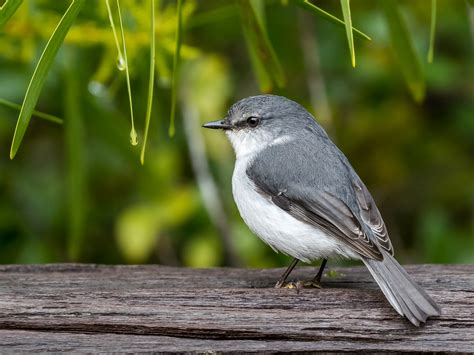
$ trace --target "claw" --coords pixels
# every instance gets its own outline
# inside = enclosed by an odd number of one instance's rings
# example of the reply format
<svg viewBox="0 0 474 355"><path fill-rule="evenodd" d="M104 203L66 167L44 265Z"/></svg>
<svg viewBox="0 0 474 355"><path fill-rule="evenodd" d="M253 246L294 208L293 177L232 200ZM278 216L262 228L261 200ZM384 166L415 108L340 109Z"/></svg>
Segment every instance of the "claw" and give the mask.
<svg viewBox="0 0 474 355"><path fill-rule="evenodd" d="M314 280L299 280L301 281L291 282L286 283L279 281L275 286L275 288L279 288L296 289L298 294L301 289L308 288L322 288L321 284L318 281Z"/></svg>

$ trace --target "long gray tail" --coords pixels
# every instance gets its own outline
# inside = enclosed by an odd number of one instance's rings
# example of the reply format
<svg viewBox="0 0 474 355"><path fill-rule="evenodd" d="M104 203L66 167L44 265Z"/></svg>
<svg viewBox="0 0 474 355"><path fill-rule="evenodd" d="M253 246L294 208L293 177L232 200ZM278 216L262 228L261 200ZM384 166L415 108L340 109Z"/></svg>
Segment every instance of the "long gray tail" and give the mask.
<svg viewBox="0 0 474 355"><path fill-rule="evenodd" d="M387 252L383 251L383 261L379 261L371 259L362 259L383 292L385 296L396 311L401 315L406 317L414 326L419 326L421 322L425 322L429 316L436 316L441 314L441 310L429 295L416 283L411 278L397 261Z"/></svg>

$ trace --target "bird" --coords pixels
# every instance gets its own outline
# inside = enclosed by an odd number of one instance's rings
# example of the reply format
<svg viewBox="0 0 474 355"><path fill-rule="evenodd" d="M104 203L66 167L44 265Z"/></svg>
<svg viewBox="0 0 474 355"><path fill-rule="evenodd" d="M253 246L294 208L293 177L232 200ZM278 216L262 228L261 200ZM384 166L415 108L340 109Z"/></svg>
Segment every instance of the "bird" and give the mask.
<svg viewBox="0 0 474 355"><path fill-rule="evenodd" d="M232 145L236 158L232 179L232 193L240 215L251 231L277 252L282 252L294 259L274 287L287 287L286 279L299 261L309 263L322 258L322 263L318 273L310 283L315 286L319 285L327 260L345 258L360 260L364 263L391 305L400 315L406 317L413 325L418 326L426 321L428 317L441 315L441 310L435 302L407 273L394 257L394 251L386 226L371 194L346 157L332 141L324 129L303 106L285 97L273 95L258 95L242 99L231 106L224 119L206 123L202 127L223 130Z"/></svg>

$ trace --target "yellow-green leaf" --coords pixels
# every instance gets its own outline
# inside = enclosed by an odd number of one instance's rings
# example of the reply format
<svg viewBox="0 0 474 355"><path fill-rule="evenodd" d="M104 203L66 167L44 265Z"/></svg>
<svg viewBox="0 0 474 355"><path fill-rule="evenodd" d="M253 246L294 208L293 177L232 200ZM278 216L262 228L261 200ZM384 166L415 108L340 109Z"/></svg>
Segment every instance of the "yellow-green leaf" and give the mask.
<svg viewBox="0 0 474 355"><path fill-rule="evenodd" d="M311 12L312 13L317 15L324 19L337 25L345 26L345 22L336 17L313 4L306 0L297 0L295 3L301 7ZM355 28L352 28L353 32L360 37L370 41L371 39L369 36L359 30Z"/></svg>
<svg viewBox="0 0 474 355"><path fill-rule="evenodd" d="M252 2L245 0L236 0L239 6L244 34L252 62L260 84L260 89L264 92L269 92L272 88L272 83L274 83L279 87L284 87L286 82L283 70L271 44L266 30L262 23Z"/></svg>
<svg viewBox="0 0 474 355"><path fill-rule="evenodd" d="M155 46L155 7L154 0L150 0L150 57L149 80L148 93L147 104L147 108L145 120L145 125L144 138L140 157L140 161L143 166L144 160L145 154L148 135L149 125L151 116L153 97L155 65L155 53L156 55Z"/></svg>
<svg viewBox="0 0 474 355"><path fill-rule="evenodd" d="M123 54L119 50L119 54L117 62L117 66L120 71L125 70L126 76L127 89L128 93L130 110L131 122L130 141L131 145L135 146L138 145L137 133L135 129L134 122L134 114L131 87L129 69L127 52L126 47L125 37L122 18L121 13L119 0L116 0L116 4L117 8L121 35ZM113 21L111 26L114 26ZM111 20L113 18L110 16Z"/></svg>
<svg viewBox="0 0 474 355"><path fill-rule="evenodd" d="M35 110L34 109L32 115L36 116L39 118L52 122L60 124L64 123L62 119L50 114L45 113ZM22 106L4 99L0 98L0 105L3 105L10 108L20 111Z"/></svg>
<svg viewBox="0 0 474 355"><path fill-rule="evenodd" d="M398 9L396 0L385 0L380 2L384 10L385 17L387 22L392 45L408 87L415 101L420 102L424 99L425 93L425 83L420 56L416 51L408 30L406 23Z"/></svg>
<svg viewBox="0 0 474 355"><path fill-rule="evenodd" d="M355 53L353 36L352 25L351 15L350 8L350 0L340 0L344 19L345 22L346 32L348 43L351 59L352 65L354 68L356 64L355 57Z"/></svg>
<svg viewBox="0 0 474 355"><path fill-rule="evenodd" d="M182 36L182 6L183 0L178 0L177 5L177 12L176 33L175 50L173 62L173 66L171 100L171 111L169 131L169 136L174 136L175 130L176 99L177 98L178 82L179 78L178 75L179 73L180 55Z"/></svg>
<svg viewBox="0 0 474 355"><path fill-rule="evenodd" d="M50 69L58 50L63 42L66 35L71 26L84 4L86 0L73 0L65 13L61 19L49 40L42 54L33 74L26 92L15 130L10 152L10 158L13 159L17 152L26 131L45 80L46 76Z"/></svg>
<svg viewBox="0 0 474 355"><path fill-rule="evenodd" d="M1 6L0 7L0 29L4 28L3 27L8 21L22 3L23 0L6 0L6 2Z"/></svg>

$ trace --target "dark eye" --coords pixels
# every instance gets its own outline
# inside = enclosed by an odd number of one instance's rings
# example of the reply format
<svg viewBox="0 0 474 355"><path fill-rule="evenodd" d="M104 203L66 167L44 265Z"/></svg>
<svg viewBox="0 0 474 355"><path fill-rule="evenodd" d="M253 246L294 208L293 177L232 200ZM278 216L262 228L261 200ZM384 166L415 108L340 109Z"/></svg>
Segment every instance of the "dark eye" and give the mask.
<svg viewBox="0 0 474 355"><path fill-rule="evenodd" d="M256 127L260 123L260 119L257 117L249 117L247 120L248 127L249 126L253 128Z"/></svg>

